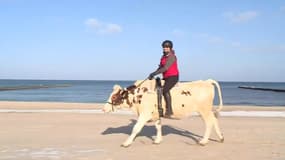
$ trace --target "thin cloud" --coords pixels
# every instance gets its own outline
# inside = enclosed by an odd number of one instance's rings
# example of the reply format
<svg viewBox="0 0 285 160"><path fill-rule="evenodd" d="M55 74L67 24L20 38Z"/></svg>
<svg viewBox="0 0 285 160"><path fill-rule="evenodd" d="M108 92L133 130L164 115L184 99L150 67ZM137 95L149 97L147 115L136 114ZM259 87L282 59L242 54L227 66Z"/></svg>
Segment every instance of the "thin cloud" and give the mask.
<svg viewBox="0 0 285 160"><path fill-rule="evenodd" d="M256 18L259 14L258 12L254 11L246 11L244 12L235 13L233 12L228 12L224 13L224 17L225 17L231 21L233 23L243 23L248 22Z"/></svg>
<svg viewBox="0 0 285 160"><path fill-rule="evenodd" d="M213 36L215 37L210 37L209 42L216 44L220 44L224 43L224 39L221 37Z"/></svg>
<svg viewBox="0 0 285 160"><path fill-rule="evenodd" d="M222 44L226 41L221 37L212 35L210 35L206 33L199 33L201 34L197 34L196 37L200 38L198 39L203 39L212 44Z"/></svg>
<svg viewBox="0 0 285 160"><path fill-rule="evenodd" d="M230 42L230 45L233 47L240 47L241 45L241 43L239 42L234 41L236 42Z"/></svg>
<svg viewBox="0 0 285 160"><path fill-rule="evenodd" d="M255 46L241 47L241 51L242 50L248 53L265 54L285 54L285 45L272 45L270 46Z"/></svg>
<svg viewBox="0 0 285 160"><path fill-rule="evenodd" d="M90 18L85 21L86 28L87 26L88 31L90 31L94 32L98 34L109 34L118 33L122 32L122 27L120 25L112 23L108 23L100 21L94 18Z"/></svg>
<svg viewBox="0 0 285 160"><path fill-rule="evenodd" d="M107 24L106 31L109 33L115 33L122 32L122 29L120 25L116 24Z"/></svg>
<svg viewBox="0 0 285 160"><path fill-rule="evenodd" d="M281 12L285 12L285 6L281 6L280 9Z"/></svg>
<svg viewBox="0 0 285 160"><path fill-rule="evenodd" d="M234 40L230 40L225 38L221 36L208 34L209 33L198 33L193 36L198 40L201 40L206 43L213 45L218 46L225 48L230 48L234 50L238 49L244 51L249 51L249 50L257 52L257 48L251 47L245 47L240 41ZM275 49L272 48L272 50L279 50L278 51L282 50L282 46L279 46L279 49L275 48ZM262 50L261 48L259 51Z"/></svg>
<svg viewBox="0 0 285 160"><path fill-rule="evenodd" d="M183 31L178 29L174 29L172 32L173 35L177 37L181 37L185 35L185 31L184 33Z"/></svg>

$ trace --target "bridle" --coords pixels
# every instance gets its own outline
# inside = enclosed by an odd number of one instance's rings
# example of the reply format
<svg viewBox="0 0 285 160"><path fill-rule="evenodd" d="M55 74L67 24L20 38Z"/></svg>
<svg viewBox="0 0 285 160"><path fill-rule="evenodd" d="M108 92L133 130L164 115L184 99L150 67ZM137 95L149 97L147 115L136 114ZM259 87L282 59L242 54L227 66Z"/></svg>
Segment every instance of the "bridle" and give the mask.
<svg viewBox="0 0 285 160"><path fill-rule="evenodd" d="M116 93L112 95L111 100L111 102L107 102L107 103L112 105L112 111L114 111L114 106L119 105L123 103L125 99L128 99L128 90L125 90L119 89L117 93L116 91Z"/></svg>
<svg viewBox="0 0 285 160"><path fill-rule="evenodd" d="M124 103L124 100L128 101L126 103L130 106L132 106L132 104L129 99L129 94L132 93L130 94L134 93L134 91L137 87L135 85L131 85L133 86L130 86L125 89L119 89L118 92L117 92L111 96L111 102L107 102L109 105L110 103L112 107L112 111L114 111L114 106L120 105L120 104Z"/></svg>
<svg viewBox="0 0 285 160"><path fill-rule="evenodd" d="M129 97L129 93L133 93L135 89L142 85L148 78L144 80L136 86L137 85L132 85L128 87L125 89L119 89L117 93L113 94L111 98L111 102L107 102L109 105L110 103L112 107L112 111L114 111L114 106L122 104L125 101L123 100L127 100L127 104L130 105L131 105L131 103L128 98Z"/></svg>

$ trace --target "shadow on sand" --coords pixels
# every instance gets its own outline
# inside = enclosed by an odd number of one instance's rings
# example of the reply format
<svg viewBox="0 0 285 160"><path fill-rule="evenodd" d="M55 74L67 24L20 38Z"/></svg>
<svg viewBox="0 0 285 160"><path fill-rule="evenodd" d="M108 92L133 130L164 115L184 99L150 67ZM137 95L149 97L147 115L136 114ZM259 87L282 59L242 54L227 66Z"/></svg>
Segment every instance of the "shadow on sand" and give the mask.
<svg viewBox="0 0 285 160"><path fill-rule="evenodd" d="M190 138L191 139L192 139L197 145L202 136L177 127L169 126L171 125L162 125L162 132L163 136L169 135L170 134L174 134ZM136 124L136 120L132 119L131 119L129 124L125 126L115 127L116 128L110 127L106 129L106 130L101 133L102 135L115 134L125 134L130 135L132 131L133 126ZM155 140L153 138L156 134L156 129L154 125L149 126L148 125L144 126L140 133L136 137L143 136L150 138L151 140ZM213 141L219 142L217 141L219 140L210 139L208 140Z"/></svg>

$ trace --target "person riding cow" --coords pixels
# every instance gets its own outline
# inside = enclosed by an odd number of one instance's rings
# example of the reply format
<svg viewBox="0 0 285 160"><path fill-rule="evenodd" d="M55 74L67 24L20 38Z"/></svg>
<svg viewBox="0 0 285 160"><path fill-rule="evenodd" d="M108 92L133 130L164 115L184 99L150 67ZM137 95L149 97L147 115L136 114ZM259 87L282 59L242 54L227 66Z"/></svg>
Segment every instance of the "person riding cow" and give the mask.
<svg viewBox="0 0 285 160"><path fill-rule="evenodd" d="M161 56L160 64L157 70L151 73L148 78L150 80L154 78L154 76L162 73L163 77L163 79L165 82L162 89L163 96L166 104L166 112L164 116L166 118L171 118L176 119L173 114L172 103L170 90L175 86L179 79L179 74L177 58L173 49L173 45L172 41L168 40L166 40L162 42L163 54L162 58Z"/></svg>

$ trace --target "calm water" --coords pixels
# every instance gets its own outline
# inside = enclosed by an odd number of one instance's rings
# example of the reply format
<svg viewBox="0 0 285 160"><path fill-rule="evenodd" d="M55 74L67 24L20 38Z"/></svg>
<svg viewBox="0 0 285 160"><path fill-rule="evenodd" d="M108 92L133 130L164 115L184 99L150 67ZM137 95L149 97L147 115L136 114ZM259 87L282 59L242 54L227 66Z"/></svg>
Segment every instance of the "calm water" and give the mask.
<svg viewBox="0 0 285 160"><path fill-rule="evenodd" d="M54 88L37 89L25 90L3 91L0 92L0 101L45 101L68 102L77 102L90 103L94 102L99 103L104 103L107 99L112 90L114 84L118 84L124 87L126 87L134 83L134 81L105 81L97 80L92 81L68 80L0 80L0 87L15 86L40 85L56 85L67 84L71 85L70 87ZM241 89L237 87L242 85L259 87L281 89L285 89L285 83L276 83L266 82L262 83L258 82L220 82L221 88L222 88L223 100L225 105L250 105L273 106L285 106L285 92L280 92L264 91Z"/></svg>

